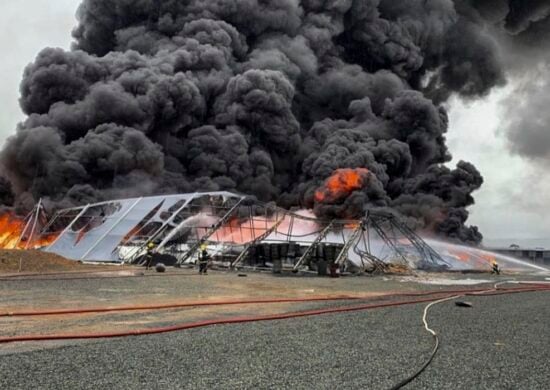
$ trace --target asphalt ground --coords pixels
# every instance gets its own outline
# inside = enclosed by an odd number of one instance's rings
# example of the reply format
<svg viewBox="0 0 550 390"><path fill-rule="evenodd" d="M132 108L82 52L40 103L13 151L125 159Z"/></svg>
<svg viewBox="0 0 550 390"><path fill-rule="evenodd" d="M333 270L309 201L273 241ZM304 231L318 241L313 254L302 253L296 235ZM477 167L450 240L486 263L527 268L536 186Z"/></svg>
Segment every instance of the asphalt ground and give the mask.
<svg viewBox="0 0 550 390"><path fill-rule="evenodd" d="M160 335L101 340L12 345L0 354L0 388L5 389L264 389L324 389L353 388L386 389L413 373L429 357L434 340L423 328L421 318L425 303L370 311L267 322L216 326ZM487 297L467 297L475 305L471 308L457 308L452 301L432 307L428 318L430 326L441 335L441 348L431 366L407 388L416 389L548 389L550 382L550 292ZM117 302L121 295L140 295L143 288L149 288L147 296L170 294L188 297L207 297L216 294L230 295L235 293L231 275L214 274L206 279L188 277L120 279L114 280L100 279L61 281L19 281L0 284L0 304L6 304L12 299L27 306L33 297L41 304L65 304L89 296L104 302ZM275 294L277 284L285 288L278 293L293 292L413 291L448 287L425 286L386 278L342 278L337 280L293 277L282 278L254 274L239 280L250 294ZM349 303L297 304L284 311L304 310L315 307L336 306Z"/></svg>

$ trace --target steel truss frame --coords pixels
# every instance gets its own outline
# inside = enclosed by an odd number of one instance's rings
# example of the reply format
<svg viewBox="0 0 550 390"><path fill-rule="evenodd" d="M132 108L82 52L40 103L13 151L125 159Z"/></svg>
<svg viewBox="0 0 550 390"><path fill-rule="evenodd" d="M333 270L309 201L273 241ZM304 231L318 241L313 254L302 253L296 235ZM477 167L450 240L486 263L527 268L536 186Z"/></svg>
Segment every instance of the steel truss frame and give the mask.
<svg viewBox="0 0 550 390"><path fill-rule="evenodd" d="M149 242L160 242L155 249L157 253L170 255L176 258L177 264L183 264L193 258L202 244L216 245L221 244L229 246L233 251L238 250L235 259L228 264L232 268L238 266L250 254L250 249L258 245L290 243L305 248L297 262L293 262L292 269L297 270L303 265L311 265L312 254L323 244L342 246L333 262L341 266L352 256L360 260L362 270L385 268L386 259L376 254L372 247L373 242L383 243L392 256L391 261L397 261L408 267L444 268L448 265L442 257L411 229L392 214L373 211L367 212L362 220L323 220L289 211L270 204L266 204L239 194L222 192L175 195L158 198L164 199L181 197L180 203L171 203L170 213L161 220L157 218L157 225L138 237L145 226L136 226L134 234L128 240L121 238L117 251L123 246L130 248L125 262L136 262ZM118 202L113 201L58 211L41 232L45 235L49 228L69 218L73 217L61 233L58 239L73 228L74 224L92 208ZM121 200L129 207L117 215L113 225L97 237L84 253L83 258L93 251L116 226L145 198ZM208 209L213 222L208 225L203 222L189 223L200 212L202 206ZM411 247L418 255L417 263L409 257ZM235 235L241 240L224 241L229 230L231 238ZM185 229L195 235L182 234ZM57 240L49 247L55 247ZM204 199L207 205L201 204ZM304 223L307 227L304 233Z"/></svg>

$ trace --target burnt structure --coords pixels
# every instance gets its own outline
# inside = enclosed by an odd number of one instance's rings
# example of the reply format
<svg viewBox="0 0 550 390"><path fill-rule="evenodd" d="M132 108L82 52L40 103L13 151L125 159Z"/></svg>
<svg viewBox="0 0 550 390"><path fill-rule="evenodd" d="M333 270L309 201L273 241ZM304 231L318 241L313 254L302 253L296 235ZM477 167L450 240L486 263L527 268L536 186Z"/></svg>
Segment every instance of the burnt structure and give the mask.
<svg viewBox="0 0 550 390"><path fill-rule="evenodd" d="M362 220L321 220L304 211L291 211L241 195L227 192L210 192L118 200L59 210L40 233L45 236L58 236L46 249L72 259L87 261L120 262L139 264L143 261L147 245L153 241L156 261L172 265L182 265L196 262L200 246L205 246L215 262L226 267L269 267L276 271L286 268L297 270L313 270L323 274L330 265L361 271L383 270L390 263L397 263L412 268L440 269L446 267L446 262L416 234L390 213L368 213Z"/></svg>

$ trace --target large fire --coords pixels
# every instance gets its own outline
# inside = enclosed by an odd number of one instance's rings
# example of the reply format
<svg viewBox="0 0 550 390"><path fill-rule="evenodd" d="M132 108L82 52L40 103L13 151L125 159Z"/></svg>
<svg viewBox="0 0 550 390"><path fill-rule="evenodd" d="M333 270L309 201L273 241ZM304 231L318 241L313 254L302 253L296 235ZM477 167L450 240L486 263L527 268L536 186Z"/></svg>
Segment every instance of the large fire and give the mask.
<svg viewBox="0 0 550 390"><path fill-rule="evenodd" d="M275 225L276 221L260 217L256 217L252 220L248 220L244 222L240 222L237 218L233 220L219 229L218 230L211 239L216 242L223 243L232 243L243 244L251 242L265 234L270 229Z"/></svg>
<svg viewBox="0 0 550 390"><path fill-rule="evenodd" d="M215 233L210 237L210 241L222 244L248 244L269 233L278 239L285 240L290 236L303 237L317 234L320 228L316 222L305 219L296 218L286 215L281 222L273 217L266 217L256 216L251 219L241 220L237 218L233 219L215 231ZM204 235L208 232L208 228L201 227L196 230L199 236Z"/></svg>
<svg viewBox="0 0 550 390"><path fill-rule="evenodd" d="M366 184L370 171L365 168L360 168L352 169L347 168L347 169L337 169L334 174L325 181L324 187L316 191L315 196L315 200L318 202L334 202L348 195L352 192L361 188Z"/></svg>
<svg viewBox="0 0 550 390"><path fill-rule="evenodd" d="M476 267L481 268L486 268L496 260L495 256L489 253L485 253L472 249L465 248L455 249L449 246L447 250L450 255L457 260L467 264L470 264Z"/></svg>
<svg viewBox="0 0 550 390"><path fill-rule="evenodd" d="M6 212L0 215L0 249L35 249L47 246L55 240L56 235L40 235L39 232L40 227L36 226L34 234L31 234L31 227L27 226L25 219L16 215L12 212Z"/></svg>

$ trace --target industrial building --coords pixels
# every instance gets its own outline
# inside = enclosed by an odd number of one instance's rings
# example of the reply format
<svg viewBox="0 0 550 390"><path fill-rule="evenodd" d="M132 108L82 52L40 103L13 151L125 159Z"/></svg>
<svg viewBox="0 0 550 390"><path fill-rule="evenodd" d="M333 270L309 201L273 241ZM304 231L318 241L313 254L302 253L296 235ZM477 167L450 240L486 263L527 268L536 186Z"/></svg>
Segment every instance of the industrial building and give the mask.
<svg viewBox="0 0 550 390"><path fill-rule="evenodd" d="M179 265L196 262L199 247L206 245L214 260L221 265L232 267L243 266L302 269L310 269L323 273L330 264L369 271L381 270L389 264L399 264L411 268L444 269L449 265L418 236L390 214L370 213L361 220L322 220L305 211L289 211L272 204L265 204L247 196L226 192L209 192L115 200L57 211L41 231L41 236L56 237L45 250L76 260L141 264L150 242L155 244L155 257L167 265Z"/></svg>
<svg viewBox="0 0 550 390"><path fill-rule="evenodd" d="M497 253L509 256L528 261L532 263L537 265L548 266L550 265L550 249L546 249L538 247L536 248L531 248L521 247L517 245L512 245L509 247L501 247L491 248L490 250Z"/></svg>

